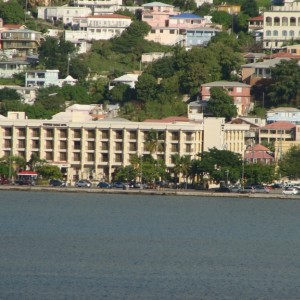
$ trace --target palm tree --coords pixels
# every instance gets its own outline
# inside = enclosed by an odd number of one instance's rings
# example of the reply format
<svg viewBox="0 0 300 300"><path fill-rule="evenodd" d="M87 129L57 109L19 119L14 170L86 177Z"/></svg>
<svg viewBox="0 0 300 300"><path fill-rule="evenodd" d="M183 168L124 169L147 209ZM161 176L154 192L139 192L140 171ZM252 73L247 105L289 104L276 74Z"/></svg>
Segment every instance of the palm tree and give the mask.
<svg viewBox="0 0 300 300"><path fill-rule="evenodd" d="M176 179L176 183L178 181L178 177L179 179L181 174L184 179L185 177L185 184L187 184L187 179L189 172L190 174L191 162L191 157L188 155L181 156L178 154L174 154L172 157L172 158L174 165L173 170L175 174Z"/></svg>
<svg viewBox="0 0 300 300"><path fill-rule="evenodd" d="M151 129L148 133L145 142L145 149L149 151L152 156L154 152L157 156L157 152L159 151L162 151L164 148L164 141L163 143L164 138L164 134L162 133L160 133L155 130Z"/></svg>

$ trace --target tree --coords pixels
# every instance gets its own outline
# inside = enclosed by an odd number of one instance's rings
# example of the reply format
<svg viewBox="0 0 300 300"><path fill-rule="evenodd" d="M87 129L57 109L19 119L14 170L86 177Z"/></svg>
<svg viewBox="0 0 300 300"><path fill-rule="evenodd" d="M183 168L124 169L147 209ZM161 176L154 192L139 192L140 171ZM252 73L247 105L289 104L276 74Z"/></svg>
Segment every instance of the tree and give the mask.
<svg viewBox="0 0 300 300"><path fill-rule="evenodd" d="M39 175L42 176L43 179L62 179L62 174L58 166L56 166L48 164L46 164L42 165L36 166L36 170Z"/></svg>
<svg viewBox="0 0 300 300"><path fill-rule="evenodd" d="M204 3L196 9L194 13L197 15L201 16L205 16L210 15L211 9L212 11L212 4L208 3L204 2L206 3Z"/></svg>
<svg viewBox="0 0 300 300"><path fill-rule="evenodd" d="M175 175L176 181L176 183L179 183L179 179L182 174L183 179L184 177L185 179L185 184L187 181L187 177L190 172L191 166L191 157L187 155L181 156L179 154L176 154L172 155L172 160L174 164L174 166L172 169Z"/></svg>
<svg viewBox="0 0 300 300"><path fill-rule="evenodd" d="M145 141L145 149L149 151L152 156L153 153L157 154L158 151L162 151L164 147L164 133L157 132L156 130L151 129L147 134Z"/></svg>
<svg viewBox="0 0 300 300"><path fill-rule="evenodd" d="M121 83L112 88L108 93L108 98L113 102L122 103L127 102L133 99L134 93L133 89L131 89L129 85Z"/></svg>
<svg viewBox="0 0 300 300"><path fill-rule="evenodd" d="M74 45L71 42L67 41L63 38L58 39L53 37L46 37L45 41L41 45L39 51L39 59L41 64L45 66L46 69L58 69L60 72L60 78L64 78L68 75L67 73L69 61L70 57L75 53L76 49Z"/></svg>
<svg viewBox="0 0 300 300"><path fill-rule="evenodd" d="M269 87L267 92L269 100L271 105L276 105L276 106L284 104L288 105L299 106L300 102L300 68L298 64L297 60L283 60L273 68L271 68L272 82Z"/></svg>
<svg viewBox="0 0 300 300"><path fill-rule="evenodd" d="M212 22L215 23L223 25L224 29L228 29L228 28L232 27L233 21L233 16L227 13L228 12L220 11L214 11L212 14Z"/></svg>
<svg viewBox="0 0 300 300"><path fill-rule="evenodd" d="M237 116L237 109L235 105L233 103L232 97L229 96L226 92L226 91L221 88L215 87L214 87L210 89L210 95L211 93L210 99L208 102L208 111L212 113L214 117L224 117L227 121L231 119L232 118Z"/></svg>
<svg viewBox="0 0 300 300"><path fill-rule="evenodd" d="M197 6L194 0L174 0L173 5L180 8L180 10L185 11L195 11L197 8Z"/></svg>
<svg viewBox="0 0 300 300"><path fill-rule="evenodd" d="M37 154L31 154L30 160L27 163L28 166L31 171L35 171L37 166L40 166L46 163L48 161L40 159Z"/></svg>
<svg viewBox="0 0 300 300"><path fill-rule="evenodd" d="M138 174L136 169L131 166L124 166L126 167L122 167L118 168L115 174L115 180L118 181L127 182L131 182L135 180L137 178Z"/></svg>
<svg viewBox="0 0 300 300"><path fill-rule="evenodd" d="M9 1L4 1L0 2L0 15L3 20L4 24L21 24L24 22L25 16L23 8L16 0L11 0Z"/></svg>
<svg viewBox="0 0 300 300"><path fill-rule="evenodd" d="M157 84L156 80L152 75L146 74L141 74L143 75L139 76L138 81L135 86L137 95L137 100L145 102L149 101L154 100L157 94Z"/></svg>
<svg viewBox="0 0 300 300"><path fill-rule="evenodd" d="M242 3L241 10L242 12L250 17L254 17L259 15L259 11L258 6L256 0L247 0Z"/></svg>
<svg viewBox="0 0 300 300"><path fill-rule="evenodd" d="M9 88L4 87L6 88L1 89L0 92L0 99L1 101L6 100L19 100L21 99L20 94L17 93L17 91Z"/></svg>
<svg viewBox="0 0 300 300"><path fill-rule="evenodd" d="M279 171L282 177L283 176L287 176L291 179L299 179L300 177L300 147L298 146L293 146L284 154L280 162L279 163Z"/></svg>

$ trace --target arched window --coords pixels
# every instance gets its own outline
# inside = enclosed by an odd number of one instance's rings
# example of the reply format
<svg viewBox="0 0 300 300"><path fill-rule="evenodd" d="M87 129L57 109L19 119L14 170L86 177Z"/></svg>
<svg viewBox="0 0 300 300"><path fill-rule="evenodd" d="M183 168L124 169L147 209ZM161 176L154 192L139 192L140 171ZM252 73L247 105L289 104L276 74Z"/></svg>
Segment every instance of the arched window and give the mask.
<svg viewBox="0 0 300 300"><path fill-rule="evenodd" d="M296 26L296 18L295 17L291 17L290 20L290 26Z"/></svg>
<svg viewBox="0 0 300 300"><path fill-rule="evenodd" d="M266 36L271 36L271 31L269 30L266 31Z"/></svg>
<svg viewBox="0 0 300 300"><path fill-rule="evenodd" d="M294 31L292 30L290 31L289 32L289 36L292 36L293 38L294 34Z"/></svg>
<svg viewBox="0 0 300 300"><path fill-rule="evenodd" d="M280 18L279 17L275 17L274 20L274 26L280 26Z"/></svg>
<svg viewBox="0 0 300 300"><path fill-rule="evenodd" d="M285 37L287 36L287 31L285 30L282 31L282 36L286 36Z"/></svg>
<svg viewBox="0 0 300 300"><path fill-rule="evenodd" d="M288 18L287 17L283 17L282 20L282 26L288 26Z"/></svg>
<svg viewBox="0 0 300 300"><path fill-rule="evenodd" d="M276 30L273 31L273 36L278 36L278 31Z"/></svg>
<svg viewBox="0 0 300 300"><path fill-rule="evenodd" d="M272 18L271 17L267 17L266 20L266 25L268 26L272 26Z"/></svg>

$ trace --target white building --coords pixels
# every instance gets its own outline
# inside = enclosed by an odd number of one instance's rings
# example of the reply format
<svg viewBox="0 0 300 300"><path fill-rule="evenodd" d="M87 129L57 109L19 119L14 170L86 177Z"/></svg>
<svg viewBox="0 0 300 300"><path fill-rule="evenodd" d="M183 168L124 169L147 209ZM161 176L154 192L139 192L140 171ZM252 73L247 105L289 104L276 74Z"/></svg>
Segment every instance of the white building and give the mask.
<svg viewBox="0 0 300 300"><path fill-rule="evenodd" d="M263 32L263 48L268 49L280 49L283 44L288 41L298 39L300 38L300 32L299 28L300 24L300 2L295 1L293 2L289 2L284 4L284 6L272 6L270 11L265 11L263 25L264 23Z"/></svg>
<svg viewBox="0 0 300 300"><path fill-rule="evenodd" d="M131 18L126 16L115 14L107 14L103 15L97 15L73 19L73 28L77 30L65 30L65 40L69 41L80 40L90 41L93 40L107 40L117 36L121 35L126 28L130 26L131 22Z"/></svg>
<svg viewBox="0 0 300 300"><path fill-rule="evenodd" d="M119 84L126 84L130 86L130 88L134 89L135 87L135 85L138 80L139 74L126 74L120 77L116 78L109 82L109 90L113 89L113 87Z"/></svg>

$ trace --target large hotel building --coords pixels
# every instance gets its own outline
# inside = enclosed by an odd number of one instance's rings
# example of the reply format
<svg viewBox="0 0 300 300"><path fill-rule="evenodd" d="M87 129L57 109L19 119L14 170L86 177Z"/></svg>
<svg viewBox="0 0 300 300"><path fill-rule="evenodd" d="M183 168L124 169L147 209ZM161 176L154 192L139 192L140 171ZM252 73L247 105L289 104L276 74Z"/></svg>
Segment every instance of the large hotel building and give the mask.
<svg viewBox="0 0 300 300"><path fill-rule="evenodd" d="M167 167L173 167L171 158L173 154L189 155L193 158L197 158L197 154L212 148L225 149L243 154L246 133L249 131L249 125L241 124L225 124L224 118L205 118L201 121L193 120L186 118L167 118L163 120L149 120L145 122L133 122L118 118L84 122L77 120L67 121L27 119L24 113L18 112L9 112L7 117L0 116L0 157L12 155L22 156L28 161L33 153L46 160L51 164L59 166L68 181L73 182L78 179L111 180L113 172L119 167L129 165L131 156L149 154L145 146L145 142L148 132L152 130L162 133L163 138L162 142L165 146L163 151L153 154L158 158L163 159Z"/></svg>

